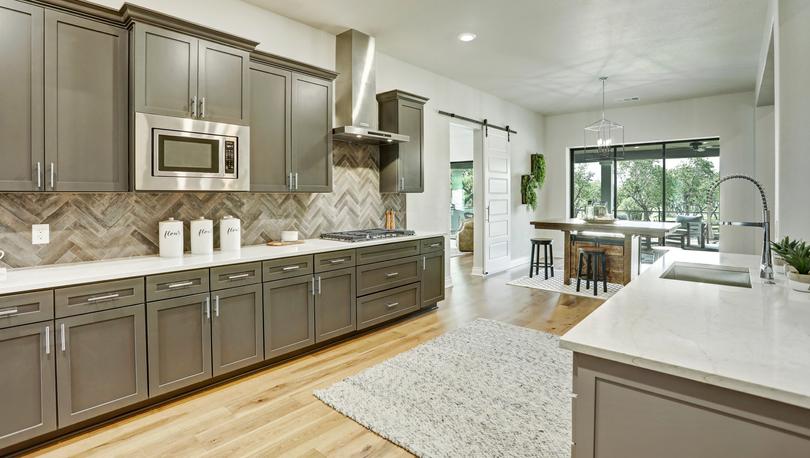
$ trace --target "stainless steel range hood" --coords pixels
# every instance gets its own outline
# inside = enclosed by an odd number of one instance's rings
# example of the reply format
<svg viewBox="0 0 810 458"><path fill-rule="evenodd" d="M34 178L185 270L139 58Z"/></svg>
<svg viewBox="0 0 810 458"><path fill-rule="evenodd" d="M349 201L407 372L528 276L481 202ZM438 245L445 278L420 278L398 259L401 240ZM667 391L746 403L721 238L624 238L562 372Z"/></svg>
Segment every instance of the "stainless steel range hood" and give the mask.
<svg viewBox="0 0 810 458"><path fill-rule="evenodd" d="M333 139L349 142L379 144L401 143L409 141L409 136L379 130L374 106L376 102L375 39L356 30L350 29L338 35L336 39L336 69L339 75L335 84L336 91L335 114L337 127L333 129Z"/></svg>

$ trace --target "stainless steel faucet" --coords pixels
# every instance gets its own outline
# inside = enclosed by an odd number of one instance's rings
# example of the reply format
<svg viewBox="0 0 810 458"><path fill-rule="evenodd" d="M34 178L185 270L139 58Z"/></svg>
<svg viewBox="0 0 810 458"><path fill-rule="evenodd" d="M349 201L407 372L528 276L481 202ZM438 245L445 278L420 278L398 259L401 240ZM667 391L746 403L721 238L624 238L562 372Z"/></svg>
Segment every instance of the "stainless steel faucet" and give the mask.
<svg viewBox="0 0 810 458"><path fill-rule="evenodd" d="M733 222L721 221L720 225L756 227L762 227L764 231L763 249L762 250L760 270L760 278L765 279L767 283L773 283L774 278L772 262L770 235L770 213L765 192L763 188L759 182L753 178L745 175L735 174L720 178L709 188L707 195L710 209L713 201L713 192L721 183L734 179L742 179L750 182L757 187L761 197L763 213L763 220L760 222ZM710 224L707 224L707 238L711 233ZM711 214L709 212L709 220Z"/></svg>

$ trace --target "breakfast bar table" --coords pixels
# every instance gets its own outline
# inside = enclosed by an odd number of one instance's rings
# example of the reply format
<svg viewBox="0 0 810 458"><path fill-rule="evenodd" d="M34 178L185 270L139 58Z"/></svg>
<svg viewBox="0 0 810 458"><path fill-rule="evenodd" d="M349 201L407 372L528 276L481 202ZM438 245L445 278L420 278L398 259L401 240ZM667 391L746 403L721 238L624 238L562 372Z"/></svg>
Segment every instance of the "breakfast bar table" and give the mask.
<svg viewBox="0 0 810 458"><path fill-rule="evenodd" d="M633 236L648 236L662 238L681 225L676 222L659 222L618 220L611 222L587 222L581 219L569 218L534 221L529 223L536 229L553 230L561 230L564 234L564 259L563 280L566 285L570 284L573 268L577 263L576 258L577 254L572 245L572 232L579 234L586 232L616 234L623 237L623 246L609 253L608 268L608 281L620 282L623 286L630 282L632 274L632 244Z"/></svg>

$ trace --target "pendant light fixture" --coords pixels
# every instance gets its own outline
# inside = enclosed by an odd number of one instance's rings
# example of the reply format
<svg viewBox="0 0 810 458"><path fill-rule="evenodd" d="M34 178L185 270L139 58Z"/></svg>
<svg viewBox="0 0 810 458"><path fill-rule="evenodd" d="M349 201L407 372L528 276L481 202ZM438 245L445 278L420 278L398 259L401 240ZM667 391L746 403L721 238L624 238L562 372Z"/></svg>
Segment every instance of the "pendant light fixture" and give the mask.
<svg viewBox="0 0 810 458"><path fill-rule="evenodd" d="M599 156L607 157L611 156L615 148L617 156L623 156L624 152L624 125L605 119L605 84L608 77L604 76L599 78L602 83L602 104L601 119L585 127L584 132L584 147L589 148L595 147Z"/></svg>

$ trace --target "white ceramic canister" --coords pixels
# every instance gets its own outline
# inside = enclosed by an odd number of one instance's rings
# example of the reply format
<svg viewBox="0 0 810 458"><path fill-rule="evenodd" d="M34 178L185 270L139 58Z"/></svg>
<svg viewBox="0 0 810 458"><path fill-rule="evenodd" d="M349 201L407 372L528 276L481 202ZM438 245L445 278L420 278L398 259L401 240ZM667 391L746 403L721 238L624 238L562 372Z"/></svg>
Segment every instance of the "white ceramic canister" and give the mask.
<svg viewBox="0 0 810 458"><path fill-rule="evenodd" d="M241 223L240 219L229 216L224 216L220 221L220 249L223 251L239 251L241 248Z"/></svg>
<svg viewBox="0 0 810 458"><path fill-rule="evenodd" d="M213 253L213 224L212 220L206 219L203 216L198 219L192 220L190 224L191 230L191 253L197 255L205 255Z"/></svg>
<svg viewBox="0 0 810 458"><path fill-rule="evenodd" d="M161 257L179 257L183 256L183 245L184 241L183 234L183 222L170 217L168 220L159 222L159 249Z"/></svg>
<svg viewBox="0 0 810 458"><path fill-rule="evenodd" d="M299 237L299 235L298 231L282 231L281 234L281 241L284 242L290 242L297 241Z"/></svg>

